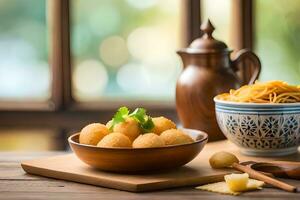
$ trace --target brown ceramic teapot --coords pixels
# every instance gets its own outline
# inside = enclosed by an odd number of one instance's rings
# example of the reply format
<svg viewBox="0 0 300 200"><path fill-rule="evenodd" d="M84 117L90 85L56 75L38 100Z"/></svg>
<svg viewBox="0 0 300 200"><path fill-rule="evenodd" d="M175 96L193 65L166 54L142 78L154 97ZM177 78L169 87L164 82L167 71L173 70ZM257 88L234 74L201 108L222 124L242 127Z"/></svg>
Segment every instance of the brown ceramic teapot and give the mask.
<svg viewBox="0 0 300 200"><path fill-rule="evenodd" d="M182 59L184 68L177 82L176 91L176 104L179 117L184 127L202 130L209 134L209 140L211 141L225 138L218 126L216 121L213 98L220 93L227 92L231 89L237 88L244 84L253 83L259 76L261 66L258 57L251 51L244 49L236 53L237 57L233 60L230 59L230 55L233 50L228 49L226 44L213 38L212 34L215 29L208 19L208 21L200 26L203 33L202 37L194 40L188 48L182 49L177 52ZM247 80L239 73L241 66L243 67L244 72L249 70L251 68L253 72L249 79Z"/></svg>

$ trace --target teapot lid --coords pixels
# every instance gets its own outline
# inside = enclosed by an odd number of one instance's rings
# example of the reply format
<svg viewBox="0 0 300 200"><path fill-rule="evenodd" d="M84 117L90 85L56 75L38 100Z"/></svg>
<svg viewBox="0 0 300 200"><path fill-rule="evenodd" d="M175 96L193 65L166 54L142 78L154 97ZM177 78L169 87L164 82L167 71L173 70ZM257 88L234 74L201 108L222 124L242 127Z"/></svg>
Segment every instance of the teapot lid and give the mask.
<svg viewBox="0 0 300 200"><path fill-rule="evenodd" d="M226 52L230 51L225 43L221 41L215 39L212 35L212 34L215 29L210 20L208 19L206 22L202 23L200 28L203 33L203 35L199 38L195 39L189 46L189 47L183 50L184 51L188 53L205 53Z"/></svg>

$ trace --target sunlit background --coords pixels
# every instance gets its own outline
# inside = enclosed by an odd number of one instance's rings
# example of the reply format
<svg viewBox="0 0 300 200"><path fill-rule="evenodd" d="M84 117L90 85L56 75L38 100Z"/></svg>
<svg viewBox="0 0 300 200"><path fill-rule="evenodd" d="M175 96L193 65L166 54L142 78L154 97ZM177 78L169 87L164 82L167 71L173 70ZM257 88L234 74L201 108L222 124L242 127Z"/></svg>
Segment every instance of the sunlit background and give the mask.
<svg viewBox="0 0 300 200"><path fill-rule="evenodd" d="M106 100L113 101L117 99L132 100L161 101L170 102L174 101L175 87L176 80L182 69L180 60L175 51L183 45L182 15L181 0L71 0L71 45L72 67L72 84L74 95L77 101ZM50 97L51 81L49 59L49 36L47 22L47 2L43 0L0 0L0 100L27 100L44 101ZM300 50L300 24L299 20L300 0L283 0L274 2L273 0L255 0L254 6L255 26L255 50L262 62L262 69L261 80L279 79L284 80L292 84L300 84L300 58L297 54ZM55 148L53 144L58 137L53 130L39 130L1 130L1 143L0 150L19 149L39 150ZM231 24L232 0L201 0L201 16L203 20L210 18L216 28L214 36L231 46Z"/></svg>
<svg viewBox="0 0 300 200"><path fill-rule="evenodd" d="M71 37L73 64L73 79L74 95L78 100L111 99L118 97L125 99L146 99L173 100L176 80L181 70L180 61L175 52L180 46L180 0L100 0L71 0L72 20L72 33Z"/></svg>
<svg viewBox="0 0 300 200"><path fill-rule="evenodd" d="M48 58L48 30L46 21L46 9L44 0L0 0L0 99L29 99L44 100L48 98L50 94L50 80Z"/></svg>

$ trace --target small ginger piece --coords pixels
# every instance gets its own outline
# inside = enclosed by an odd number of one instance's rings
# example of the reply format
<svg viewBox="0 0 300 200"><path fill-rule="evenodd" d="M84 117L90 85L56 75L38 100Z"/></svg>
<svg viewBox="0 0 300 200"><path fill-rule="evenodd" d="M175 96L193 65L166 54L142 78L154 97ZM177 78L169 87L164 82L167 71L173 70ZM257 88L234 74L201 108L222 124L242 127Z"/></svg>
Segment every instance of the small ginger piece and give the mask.
<svg viewBox="0 0 300 200"><path fill-rule="evenodd" d="M225 182L226 182L229 189L235 192L239 192L247 190L247 186L249 178L249 175L246 173L242 173L244 174L234 174L226 175L224 176Z"/></svg>
<svg viewBox="0 0 300 200"><path fill-rule="evenodd" d="M257 180L253 179L249 179L249 175L246 173L242 174L235 174L225 175L224 177L225 181L214 183L204 185L196 187L196 189L225 194L235 195L239 195L242 192L259 189L261 189L264 184L264 182Z"/></svg>
<svg viewBox="0 0 300 200"><path fill-rule="evenodd" d="M257 180L253 179L249 179L248 182L247 186L247 190L249 190L262 189L262 187L265 183L262 181Z"/></svg>
<svg viewBox="0 0 300 200"><path fill-rule="evenodd" d="M224 178L227 185L229 189L235 192L249 191L250 190L261 189L261 188L264 184L264 182L253 179L249 179L249 175L246 173L242 173L244 174L235 174L225 175Z"/></svg>

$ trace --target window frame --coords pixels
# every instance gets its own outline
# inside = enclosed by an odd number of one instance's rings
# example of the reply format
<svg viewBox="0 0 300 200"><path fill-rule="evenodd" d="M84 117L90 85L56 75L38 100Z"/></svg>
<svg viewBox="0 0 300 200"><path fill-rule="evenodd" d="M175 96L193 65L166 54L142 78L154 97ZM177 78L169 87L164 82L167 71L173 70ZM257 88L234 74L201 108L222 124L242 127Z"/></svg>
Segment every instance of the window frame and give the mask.
<svg viewBox="0 0 300 200"><path fill-rule="evenodd" d="M51 75L52 79L51 86L51 94L50 99L44 102L22 101L0 101L0 126L6 128L6 127L13 128L36 128L41 127L59 130L60 138L63 138L59 146L63 149L67 149L66 139L70 132L78 130L86 124L95 121L106 121L112 115L114 110L119 106L121 102L105 102L101 101L81 102L76 102L72 96L71 68L70 37L70 0L47 0L47 15L51 41L50 46L49 64L51 69ZM233 33L237 45L236 49L247 48L252 48L253 37L252 4L252 0L231 0L233 6L234 16L237 20ZM183 30L186 30L184 40L185 46L200 35L201 11L200 0L182 0L182 20ZM164 115L176 121L177 117L174 102L159 102L126 101L121 103L130 107L141 106L148 108L152 115Z"/></svg>

